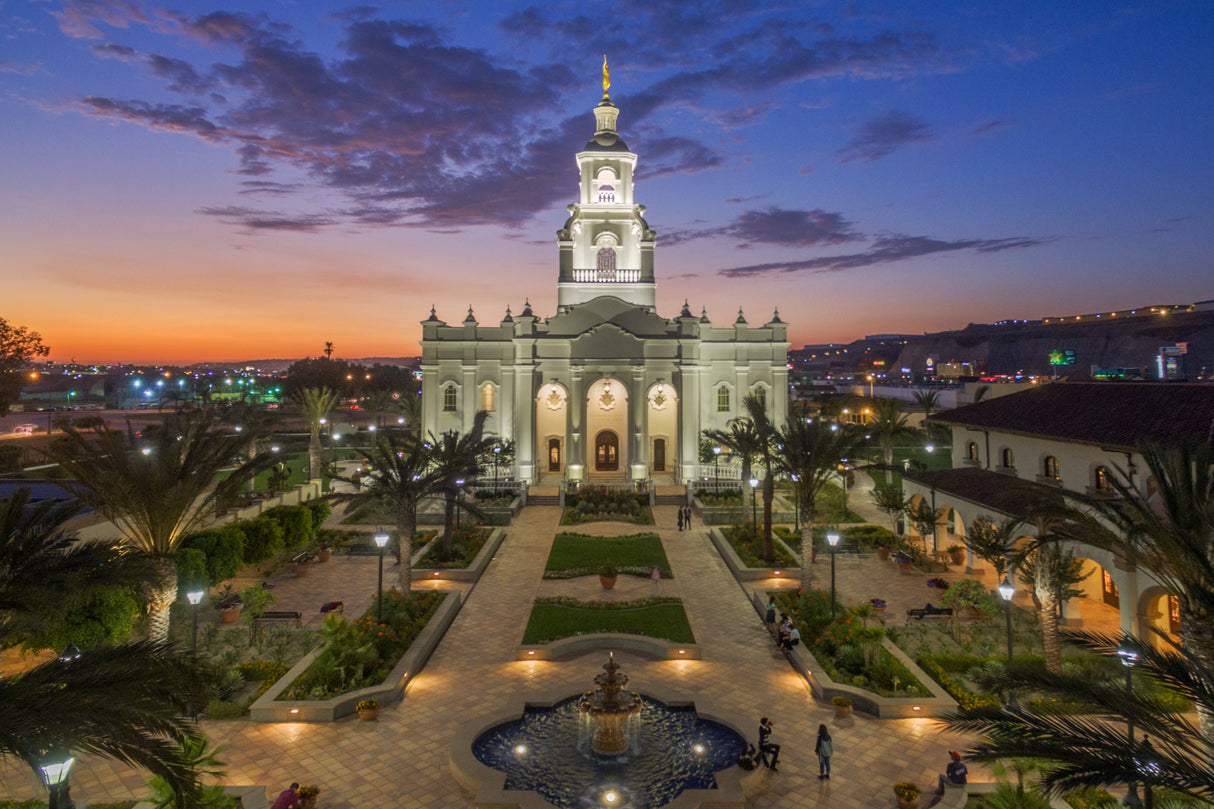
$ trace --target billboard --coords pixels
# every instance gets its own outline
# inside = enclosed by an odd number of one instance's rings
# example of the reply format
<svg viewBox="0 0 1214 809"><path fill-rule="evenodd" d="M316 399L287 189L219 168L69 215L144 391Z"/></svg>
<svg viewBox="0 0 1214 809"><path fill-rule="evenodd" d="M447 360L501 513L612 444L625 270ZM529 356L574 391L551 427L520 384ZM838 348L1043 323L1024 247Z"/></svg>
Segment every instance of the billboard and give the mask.
<svg viewBox="0 0 1214 809"><path fill-rule="evenodd" d="M1075 350L1067 349L1054 349L1049 352L1049 365L1054 366L1074 366L1076 363L1076 354Z"/></svg>

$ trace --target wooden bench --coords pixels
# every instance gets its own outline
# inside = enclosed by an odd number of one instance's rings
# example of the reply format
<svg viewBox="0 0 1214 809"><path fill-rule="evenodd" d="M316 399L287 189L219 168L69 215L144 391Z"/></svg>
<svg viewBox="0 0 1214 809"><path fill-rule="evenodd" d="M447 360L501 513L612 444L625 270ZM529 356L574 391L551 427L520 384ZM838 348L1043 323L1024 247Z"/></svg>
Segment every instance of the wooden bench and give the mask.
<svg viewBox="0 0 1214 809"><path fill-rule="evenodd" d="M253 623L253 628L256 629L264 622L294 622L298 627L302 627L302 613L299 611L268 611L257 617Z"/></svg>
<svg viewBox="0 0 1214 809"><path fill-rule="evenodd" d="M352 557L355 556L378 556L380 552L379 546L363 544L353 544L347 547L347 555Z"/></svg>
<svg viewBox="0 0 1214 809"><path fill-rule="evenodd" d="M951 617L953 614L953 608L949 607L935 607L929 610L925 608L914 608L906 610L907 619L919 619L939 617Z"/></svg>

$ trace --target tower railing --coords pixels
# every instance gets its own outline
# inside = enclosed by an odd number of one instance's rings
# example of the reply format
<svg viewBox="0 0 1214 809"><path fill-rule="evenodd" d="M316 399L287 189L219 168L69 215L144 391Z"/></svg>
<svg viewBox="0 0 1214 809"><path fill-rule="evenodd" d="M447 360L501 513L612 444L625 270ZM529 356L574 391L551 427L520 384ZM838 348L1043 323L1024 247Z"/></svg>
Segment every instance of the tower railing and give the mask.
<svg viewBox="0 0 1214 809"><path fill-rule="evenodd" d="M574 281L580 283L638 283L642 277L639 269L617 269L613 270L597 269L576 269L572 271Z"/></svg>

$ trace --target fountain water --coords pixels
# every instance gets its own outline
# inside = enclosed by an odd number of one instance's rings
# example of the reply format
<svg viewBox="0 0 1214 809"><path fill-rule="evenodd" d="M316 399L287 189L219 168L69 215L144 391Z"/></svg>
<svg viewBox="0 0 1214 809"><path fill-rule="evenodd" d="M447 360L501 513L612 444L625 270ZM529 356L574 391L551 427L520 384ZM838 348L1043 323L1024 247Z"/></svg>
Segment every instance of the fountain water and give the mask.
<svg viewBox="0 0 1214 809"><path fill-rule="evenodd" d="M595 676L596 688L583 694L578 703L579 710L593 718L599 726L591 741L592 750L605 755L615 755L623 752L629 748L629 737L624 731L624 724L627 719L641 710L641 697L625 688L629 677L619 672L619 667L614 660L614 655L610 652L608 661L603 667L606 673Z"/></svg>

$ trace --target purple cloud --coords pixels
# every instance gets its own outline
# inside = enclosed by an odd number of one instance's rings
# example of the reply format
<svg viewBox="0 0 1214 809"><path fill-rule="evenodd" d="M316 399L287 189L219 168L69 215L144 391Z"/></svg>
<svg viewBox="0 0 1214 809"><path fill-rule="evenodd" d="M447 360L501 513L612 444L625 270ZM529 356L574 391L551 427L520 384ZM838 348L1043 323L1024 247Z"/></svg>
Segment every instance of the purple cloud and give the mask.
<svg viewBox="0 0 1214 809"><path fill-rule="evenodd" d="M910 143L933 141L935 137L927 123L908 113L900 111L890 111L864 124L847 144L837 152L842 156L840 163L857 161L864 162L872 162L887 156L898 149Z"/></svg>

